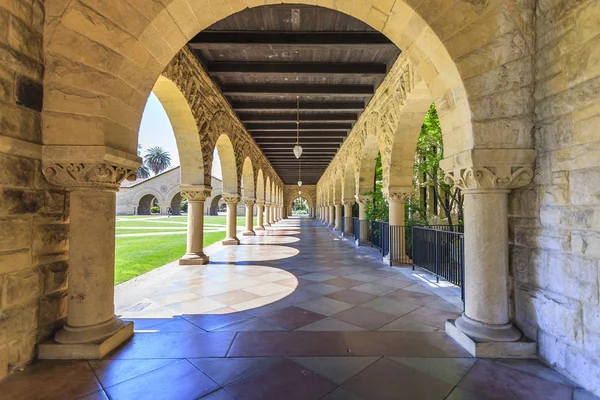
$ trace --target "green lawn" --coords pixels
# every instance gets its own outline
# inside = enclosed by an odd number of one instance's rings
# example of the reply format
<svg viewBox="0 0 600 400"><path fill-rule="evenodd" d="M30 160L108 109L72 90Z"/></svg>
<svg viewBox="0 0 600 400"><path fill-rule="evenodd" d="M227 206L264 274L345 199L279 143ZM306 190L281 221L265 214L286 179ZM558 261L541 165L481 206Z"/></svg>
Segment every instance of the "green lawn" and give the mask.
<svg viewBox="0 0 600 400"><path fill-rule="evenodd" d="M115 284L122 283L180 258L186 252L186 234L158 235L161 232L185 232L187 217L181 216L162 218L155 216L119 216L116 225L115 277ZM204 232L204 243L205 247L225 238L225 232L226 216L205 216L205 224L216 225L219 226L207 226L208 229L220 228L224 230L217 232ZM238 217L238 228L245 227L245 217ZM156 235L119 237L120 234L152 234Z"/></svg>

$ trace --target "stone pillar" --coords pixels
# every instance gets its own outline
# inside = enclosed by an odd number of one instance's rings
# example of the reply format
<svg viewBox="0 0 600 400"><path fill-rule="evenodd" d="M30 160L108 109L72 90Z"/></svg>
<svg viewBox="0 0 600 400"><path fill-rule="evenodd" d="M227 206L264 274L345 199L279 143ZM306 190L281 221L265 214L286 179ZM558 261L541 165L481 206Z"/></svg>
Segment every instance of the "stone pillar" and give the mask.
<svg viewBox="0 0 600 400"><path fill-rule="evenodd" d="M334 230L339 231L343 230L342 229L342 204L339 200L334 203L335 207L335 223Z"/></svg>
<svg viewBox="0 0 600 400"><path fill-rule="evenodd" d="M227 215L226 219L227 223L227 229L226 238L222 242L223 245L239 245L240 241L237 237L237 205L240 199L240 195L234 194L223 194L222 196L227 205Z"/></svg>
<svg viewBox="0 0 600 400"><path fill-rule="evenodd" d="M122 166L105 163L56 163L45 161L42 167L42 172L50 183L68 190L69 217L68 299L66 324L54 336L55 343L47 342L38 345L38 357L42 359L99 359L115 348L133 334L133 323L123 321L114 315L114 275L116 192L123 178L135 179L135 166Z"/></svg>
<svg viewBox="0 0 600 400"><path fill-rule="evenodd" d="M181 188L182 192L182 196L188 199L187 239L186 253L179 261L179 265L202 265L209 262L209 257L205 255L203 251L204 205L206 198L210 197L211 191L211 187L196 187L186 186Z"/></svg>
<svg viewBox="0 0 600 400"><path fill-rule="evenodd" d="M388 257L391 259L392 263L400 263L404 261L408 262L406 254L406 247L404 231L405 227L405 205L411 195L412 188L390 188L385 196L389 205L389 226L390 224L389 246L390 252ZM394 227L403 227L401 228L392 228Z"/></svg>
<svg viewBox="0 0 600 400"><path fill-rule="evenodd" d="M329 205L329 215L328 219L329 225L327 226L334 228L335 226L335 206L336 205L333 204Z"/></svg>
<svg viewBox="0 0 600 400"><path fill-rule="evenodd" d="M264 224L262 224L266 227L271 226L270 221L271 203L267 201L266 203L265 201L265 207Z"/></svg>
<svg viewBox="0 0 600 400"><path fill-rule="evenodd" d="M353 232L353 227L352 208L354 204L354 200L352 199L345 199L343 203L344 205L344 231L343 235L346 236L352 236Z"/></svg>
<svg viewBox="0 0 600 400"><path fill-rule="evenodd" d="M253 227L254 209L255 199L251 198L245 198L244 201L246 209L245 208L246 227L246 231L243 232L242 236L255 236L255 231L254 233Z"/></svg>
<svg viewBox="0 0 600 400"><path fill-rule="evenodd" d="M364 246L368 245L368 224L366 212L366 207L367 203L371 202L373 198L371 195L360 195L356 197L359 207L359 213L360 235L356 242L360 246Z"/></svg>
<svg viewBox="0 0 600 400"><path fill-rule="evenodd" d="M259 200L256 202L257 206L257 225L254 230L265 230L264 226L263 221L264 223L263 215L264 211L265 203L263 200Z"/></svg>
<svg viewBox="0 0 600 400"><path fill-rule="evenodd" d="M441 164L446 173L446 181L455 185L461 189L465 197L464 210L465 222L464 245L465 261L464 276L465 308L464 314L455 321L455 325L447 324L447 332L460 343L456 329L477 342L509 342L518 340L523 334L510 321L508 265L509 255L508 230L508 194L511 189L522 187L530 183L533 176L532 164L535 158L535 150L496 150L473 150L452 158L443 160Z"/></svg>

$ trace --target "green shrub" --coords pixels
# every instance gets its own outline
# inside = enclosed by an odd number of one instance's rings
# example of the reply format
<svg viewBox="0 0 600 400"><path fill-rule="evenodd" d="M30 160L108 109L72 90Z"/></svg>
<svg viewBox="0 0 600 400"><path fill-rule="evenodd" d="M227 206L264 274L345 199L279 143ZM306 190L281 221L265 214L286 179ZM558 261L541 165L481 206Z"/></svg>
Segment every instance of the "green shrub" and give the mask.
<svg viewBox="0 0 600 400"><path fill-rule="evenodd" d="M158 206L152 206L151 209L151 213L158 214L160 214L160 207Z"/></svg>

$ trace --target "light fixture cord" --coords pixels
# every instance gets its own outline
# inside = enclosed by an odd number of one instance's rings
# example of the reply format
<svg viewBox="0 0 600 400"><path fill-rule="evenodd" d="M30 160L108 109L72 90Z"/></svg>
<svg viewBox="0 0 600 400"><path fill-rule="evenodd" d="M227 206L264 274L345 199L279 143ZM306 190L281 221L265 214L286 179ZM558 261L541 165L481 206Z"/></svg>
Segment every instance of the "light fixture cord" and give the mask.
<svg viewBox="0 0 600 400"><path fill-rule="evenodd" d="M299 143L299 123L300 125L299 116L299 96L297 96L297 122L296 120L297 126L297 146Z"/></svg>

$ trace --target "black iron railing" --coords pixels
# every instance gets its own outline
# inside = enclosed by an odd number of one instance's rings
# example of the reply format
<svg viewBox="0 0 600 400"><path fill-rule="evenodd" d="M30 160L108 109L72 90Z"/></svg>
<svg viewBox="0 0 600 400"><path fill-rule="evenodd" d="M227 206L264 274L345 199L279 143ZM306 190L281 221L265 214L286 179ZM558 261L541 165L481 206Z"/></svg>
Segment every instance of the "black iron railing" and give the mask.
<svg viewBox="0 0 600 400"><path fill-rule="evenodd" d="M412 256L413 268L418 267L427 270L436 276L438 281L442 278L456 285L461 287L462 296L464 301L464 233L429 227L414 226L412 229Z"/></svg>
<svg viewBox="0 0 600 400"><path fill-rule="evenodd" d="M354 217L352 218L353 224L353 235L356 240L360 240L360 221L358 217Z"/></svg>
<svg viewBox="0 0 600 400"><path fill-rule="evenodd" d="M412 230L408 229L404 226L390 225L389 228L389 265L400 264L412 264L410 249L408 245L412 235Z"/></svg>
<svg viewBox="0 0 600 400"><path fill-rule="evenodd" d="M383 257L387 255L389 251L389 223L385 222L377 221L370 221L370 242L372 247L379 249Z"/></svg>

